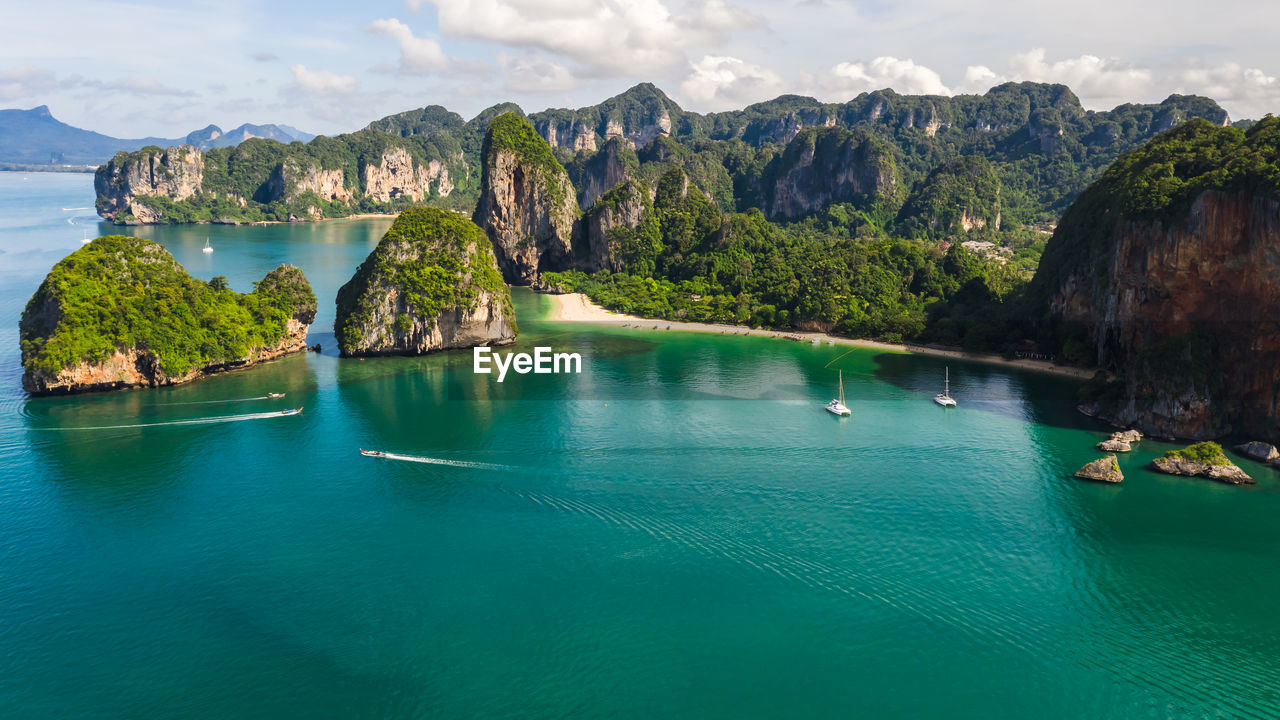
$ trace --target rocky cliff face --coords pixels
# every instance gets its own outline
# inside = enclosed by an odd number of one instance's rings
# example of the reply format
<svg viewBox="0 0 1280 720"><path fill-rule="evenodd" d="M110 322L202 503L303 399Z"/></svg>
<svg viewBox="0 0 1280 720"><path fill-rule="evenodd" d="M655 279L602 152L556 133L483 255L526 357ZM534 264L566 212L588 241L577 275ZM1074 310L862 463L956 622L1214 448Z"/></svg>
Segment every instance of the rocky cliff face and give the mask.
<svg viewBox="0 0 1280 720"><path fill-rule="evenodd" d="M491 240L504 277L510 284L525 285L533 283L543 269L562 269L571 263L573 228L579 214L574 189L565 170L555 158L548 144L525 119L511 112L494 119L487 132L484 143L480 199L474 216L476 224L483 228Z"/></svg>
<svg viewBox="0 0 1280 720"><path fill-rule="evenodd" d="M595 133L583 120L570 120L566 122L559 122L553 117L536 125L539 132L552 148L565 148L575 153L581 151L595 152L597 148L597 138Z"/></svg>
<svg viewBox="0 0 1280 720"><path fill-rule="evenodd" d="M283 162L272 172L268 191L272 199L295 200L307 192L313 192L323 200L346 203L352 199L353 193L345 185L345 175L342 169L326 170L318 167L313 163L302 164L292 159Z"/></svg>
<svg viewBox="0 0 1280 720"><path fill-rule="evenodd" d="M621 139L615 138L605 143L603 147L585 163L578 185L578 195L580 208L591 208L599 197L628 179L628 167L634 167L638 162L634 153Z"/></svg>
<svg viewBox="0 0 1280 720"><path fill-rule="evenodd" d="M768 213L772 217L796 217L822 208L831 203L860 197L867 198L889 197L896 191L897 182L894 164L888 150L864 132L849 132L840 127L805 131L792 141L770 169L772 178L769 188L771 199Z"/></svg>
<svg viewBox="0 0 1280 720"><path fill-rule="evenodd" d="M431 160L424 166L417 164L405 148L393 147L384 151L379 165L364 165L362 176L362 184L365 195L376 202L383 203L402 197L408 197L415 201L420 201L430 196L433 191L441 197L446 197L455 189L445 165L437 160Z"/></svg>
<svg viewBox="0 0 1280 720"><path fill-rule="evenodd" d="M516 327L509 291L503 283L488 238L476 225L458 214L431 208L413 208L402 213L349 281L338 291L335 333L343 356L416 355L444 349L506 344L515 341Z"/></svg>
<svg viewBox="0 0 1280 720"><path fill-rule="evenodd" d="M625 242L625 236L620 236L616 231L622 229L636 231L649 216L652 211L648 190L635 182L628 181L611 189L595 204L582 220L582 232L589 249L588 269L595 271L603 269L616 272L625 270L621 243Z"/></svg>
<svg viewBox="0 0 1280 720"><path fill-rule="evenodd" d="M178 201L191 197L201 190L204 165L202 152L193 146L183 145L165 150L152 146L133 153L120 153L109 163L99 167L95 174L95 190L98 196L98 211L102 217L115 221L145 223L156 222L161 214L138 197L160 197Z"/></svg>
<svg viewBox="0 0 1280 720"><path fill-rule="evenodd" d="M1114 243L1102 261L1101 278L1082 273L1071 274L1049 298L1050 312L1090 327L1100 367L1114 369L1127 383L1121 401L1101 413L1118 424L1131 424L1150 434L1198 439L1218 437L1234 431L1276 441L1280 434L1274 420L1280 413L1280 202L1241 193L1205 192L1196 199L1187 218L1172 221L1123 221L1112 230Z"/></svg>
<svg viewBox="0 0 1280 720"><path fill-rule="evenodd" d="M117 351L102 359L82 360L75 365L61 368L55 374L37 370L24 374L22 381L24 390L33 395L50 395L160 387L184 384L212 374L245 368L287 355L305 351L309 325L291 317L287 322L286 333L275 345L254 348L243 358L205 364L179 373L167 373L154 354L144 349L132 347Z"/></svg>
<svg viewBox="0 0 1280 720"><path fill-rule="evenodd" d="M316 312L315 297L301 270L285 264L268 274L253 292L253 298L190 277L164 248L147 240L110 235L96 240L57 264L26 306L20 325L24 373L21 384L28 393L42 395L178 385L213 373L246 367L306 349L307 332Z"/></svg>

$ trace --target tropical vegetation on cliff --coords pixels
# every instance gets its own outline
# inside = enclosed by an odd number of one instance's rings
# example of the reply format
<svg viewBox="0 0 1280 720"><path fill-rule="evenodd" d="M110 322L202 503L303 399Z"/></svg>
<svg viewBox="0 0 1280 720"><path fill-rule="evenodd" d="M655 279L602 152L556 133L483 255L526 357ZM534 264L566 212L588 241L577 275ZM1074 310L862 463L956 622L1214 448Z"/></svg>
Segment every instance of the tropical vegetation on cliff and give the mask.
<svg viewBox="0 0 1280 720"><path fill-rule="evenodd" d="M998 182L1003 229L1053 222L1070 201L1118 155L1159 132L1196 116L1221 125L1227 113L1205 98L1175 96L1155 105L1123 105L1106 112L1086 111L1066 86L1009 82L978 96L905 96L889 91L866 92L845 103L822 103L810 97L785 96L740 110L704 115L685 111L654 86L644 83L592 107L554 109L528 115L528 123L548 142L546 150L573 176L610 138L620 138L644 160L679 165L724 213L757 208L794 218L797 205L778 202L779 181L809 161L820 168L851 159L828 152L850 145L866 149L859 160L876 166L886 183L875 192L850 192L845 197L813 198L801 213L820 212L832 202L852 202L863 223L892 234L919 234L917 212L900 213L915 188L948 163L963 158L985 159ZM287 145L268 140L249 140L235 148L210 148L200 192L177 199L162 191L141 193L137 199L145 215L111 212L117 222L177 222L309 219L398 209L417 202L467 211L478 201L485 130L503 114L523 115L519 107L504 102L467 121L442 107L432 106L380 119L359 132ZM416 170L408 181L403 170L370 183L368 172L382 170L387 152L402 152ZM289 168L341 173L338 192L290 177ZM991 175L980 171L977 197L989 197ZM125 152L103 168L118 167L144 158ZM99 199L104 211L114 203L105 195ZM938 228L934 217L925 217L922 225ZM640 175L652 185L658 177ZM150 157L165 152L149 147ZM519 145L518 132L508 138Z"/></svg>
<svg viewBox="0 0 1280 720"><path fill-rule="evenodd" d="M1210 441L1204 441L1179 450L1170 450L1162 456L1167 459L1181 459L1200 464L1214 466L1226 466L1232 464L1230 460L1224 453L1222 448L1218 443Z"/></svg>
<svg viewBox="0 0 1280 720"><path fill-rule="evenodd" d="M418 207L402 212L372 252L338 293L335 332L340 351L345 355L425 352L451 346L455 338L475 336L479 345L486 340L510 340L517 331L509 291L498 270L490 242L486 235L463 214L438 209ZM447 323L455 336L429 339ZM477 322L490 327L469 329L464 326L479 314Z"/></svg>
<svg viewBox="0 0 1280 720"><path fill-rule="evenodd" d="M270 272L251 293L235 293L221 276L206 282L192 277L161 245L145 239L115 235L101 237L57 262L26 306L21 321L21 345L24 371L51 376L81 363L98 364L117 352L135 350L152 358L163 375L180 376L203 366L243 360L259 349L275 347L286 336L291 317L306 325L314 319L317 300L300 269L285 265Z"/></svg>

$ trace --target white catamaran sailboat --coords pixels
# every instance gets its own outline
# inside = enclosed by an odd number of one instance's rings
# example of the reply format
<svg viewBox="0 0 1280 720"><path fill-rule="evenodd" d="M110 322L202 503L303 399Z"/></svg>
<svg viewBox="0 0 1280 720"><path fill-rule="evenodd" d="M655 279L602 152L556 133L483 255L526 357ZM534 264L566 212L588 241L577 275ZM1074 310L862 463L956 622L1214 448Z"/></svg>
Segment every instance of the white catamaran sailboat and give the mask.
<svg viewBox="0 0 1280 720"><path fill-rule="evenodd" d="M209 237L206 238L206 243L202 251L203 253L208 254L212 253L213 249L210 244Z"/></svg>
<svg viewBox="0 0 1280 720"><path fill-rule="evenodd" d="M839 394L838 398L831 400L831 402L825 406L826 411L838 416L847 416L851 415L851 411L845 404L845 397L843 388L842 371L840 371L839 380Z"/></svg>
<svg viewBox="0 0 1280 720"><path fill-rule="evenodd" d="M935 395L934 401L938 404L944 407L956 407L958 403L949 394L949 365L946 369L944 377L944 392L939 394Z"/></svg>

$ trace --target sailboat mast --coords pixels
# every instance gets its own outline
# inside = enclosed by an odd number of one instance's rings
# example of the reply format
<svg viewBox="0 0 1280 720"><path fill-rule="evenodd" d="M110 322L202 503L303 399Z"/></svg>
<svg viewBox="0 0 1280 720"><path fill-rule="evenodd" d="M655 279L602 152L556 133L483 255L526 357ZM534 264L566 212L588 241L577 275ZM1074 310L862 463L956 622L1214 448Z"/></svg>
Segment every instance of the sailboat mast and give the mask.
<svg viewBox="0 0 1280 720"><path fill-rule="evenodd" d="M842 370L839 370L839 396L840 402L843 406L845 403L845 396L843 388L842 374Z"/></svg>
<svg viewBox="0 0 1280 720"><path fill-rule="evenodd" d="M944 395L949 397L949 366L945 367L944 384Z"/></svg>

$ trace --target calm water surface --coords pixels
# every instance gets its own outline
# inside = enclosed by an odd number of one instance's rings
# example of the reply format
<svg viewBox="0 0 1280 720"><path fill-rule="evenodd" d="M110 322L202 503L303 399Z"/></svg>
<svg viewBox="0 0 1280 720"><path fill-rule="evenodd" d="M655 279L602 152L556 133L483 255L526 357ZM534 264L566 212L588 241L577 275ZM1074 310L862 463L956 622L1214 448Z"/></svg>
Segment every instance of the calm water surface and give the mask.
<svg viewBox="0 0 1280 720"><path fill-rule="evenodd" d="M333 297L389 223L368 221L291 226L134 229L162 243L198 278L224 275L241 291L282 261L302 266L321 300L311 339L326 350L174 389L30 400L19 388L18 316L46 271L88 234L107 232L93 217L91 176L0 173L0 542L0 716L25 718L244 717L1082 717L1277 716L1280 706L1280 476L1243 460L1260 484L1248 489L1154 475L1140 468L1167 446L1147 441L1120 463L1128 479L1118 488L1079 483L1069 474L1091 458L1104 429L1073 413L1070 381L953 362L954 411L933 405L944 366L936 359L755 338L581 326L546 321L547 298L516 292L522 349L539 344L584 354L584 373L576 376L472 376L469 353L411 359L339 360L332 345ZM823 411L840 368L855 415L839 421ZM382 449L421 461L364 459L357 447ZM300 417L255 415L301 404Z"/></svg>

